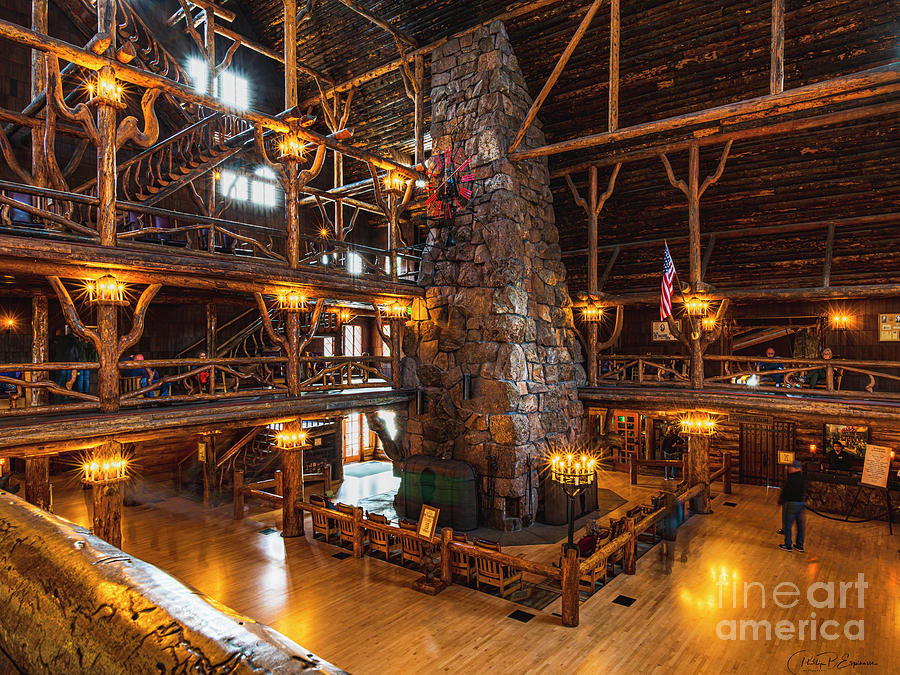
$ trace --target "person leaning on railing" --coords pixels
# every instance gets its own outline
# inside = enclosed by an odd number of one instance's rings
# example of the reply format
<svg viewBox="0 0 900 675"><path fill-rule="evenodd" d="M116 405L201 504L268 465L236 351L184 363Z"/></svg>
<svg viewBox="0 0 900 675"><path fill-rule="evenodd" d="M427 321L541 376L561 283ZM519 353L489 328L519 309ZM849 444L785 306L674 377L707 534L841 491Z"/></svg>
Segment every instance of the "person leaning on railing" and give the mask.
<svg viewBox="0 0 900 675"><path fill-rule="evenodd" d="M758 372L777 371L783 369L783 365L775 362L760 362L756 364ZM776 375L760 375L758 379L762 382L769 382L777 386L782 386L784 381L783 375L779 374ZM776 358L776 353L774 347L768 347L766 351L766 359L772 359Z"/></svg>
<svg viewBox="0 0 900 675"><path fill-rule="evenodd" d="M823 367L810 371L808 375L808 382L809 388L816 388L820 379L826 378L826 368ZM823 351L821 357L822 359L827 360L832 359L833 353L831 349L826 347Z"/></svg>

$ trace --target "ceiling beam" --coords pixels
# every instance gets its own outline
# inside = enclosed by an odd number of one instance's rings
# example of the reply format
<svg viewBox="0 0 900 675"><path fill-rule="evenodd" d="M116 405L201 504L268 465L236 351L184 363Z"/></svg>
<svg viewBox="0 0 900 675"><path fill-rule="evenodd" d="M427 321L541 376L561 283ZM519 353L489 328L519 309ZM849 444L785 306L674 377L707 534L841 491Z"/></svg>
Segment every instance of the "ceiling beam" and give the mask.
<svg viewBox="0 0 900 675"><path fill-rule="evenodd" d="M872 97L874 88L900 83L900 62L896 61L886 65L819 82L779 93L752 98L733 103L640 124L618 130L575 138L531 149L517 151L508 155L511 161L521 161L607 145L623 141L633 142L646 139L654 135L714 122L743 121L807 109L815 105L816 100L836 95L843 95L844 100L849 100Z"/></svg>
<svg viewBox="0 0 900 675"><path fill-rule="evenodd" d="M398 42L402 42L412 47L418 47L417 41L407 34L391 25L388 21L382 19L372 12L365 9L360 3L353 0L339 0L339 2L377 26L390 33Z"/></svg>

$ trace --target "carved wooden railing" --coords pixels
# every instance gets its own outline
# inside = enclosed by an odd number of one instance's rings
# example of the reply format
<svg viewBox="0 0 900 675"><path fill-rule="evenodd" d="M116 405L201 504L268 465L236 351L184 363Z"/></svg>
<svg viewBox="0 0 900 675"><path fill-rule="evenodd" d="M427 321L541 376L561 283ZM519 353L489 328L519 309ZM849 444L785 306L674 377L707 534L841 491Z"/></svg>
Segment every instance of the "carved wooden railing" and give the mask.
<svg viewBox="0 0 900 675"><path fill-rule="evenodd" d="M71 378L65 376L66 383L50 377L50 373L68 372L79 370L97 370L100 364L87 362L48 362L39 364L23 363L12 363L0 364L0 386L0 397L5 396L9 399L9 410L4 412L14 414L36 409L15 409L15 403L26 389L41 390L55 396L82 402L89 405L78 405L79 408L96 406L99 402L98 396L78 391L72 387ZM45 406L45 408L59 408L68 405L64 403L60 405Z"/></svg>
<svg viewBox="0 0 900 675"><path fill-rule="evenodd" d="M877 391L878 385L900 382L900 362L840 359L804 359L706 355L703 363L721 364L720 369L724 374L705 376L703 382L704 388L715 389L750 390L776 394L796 394L798 389L828 395L900 398L900 387L893 385L893 390ZM620 356L600 357L608 370L598 377L598 386L622 384L655 385L666 383L672 386L690 387L688 372L689 356Z"/></svg>
<svg viewBox="0 0 900 675"><path fill-rule="evenodd" d="M651 384L666 381L671 381L679 383L689 383L688 368L690 357L677 355L665 356L599 356L601 374L598 377L598 383L604 383L632 381L642 384Z"/></svg>

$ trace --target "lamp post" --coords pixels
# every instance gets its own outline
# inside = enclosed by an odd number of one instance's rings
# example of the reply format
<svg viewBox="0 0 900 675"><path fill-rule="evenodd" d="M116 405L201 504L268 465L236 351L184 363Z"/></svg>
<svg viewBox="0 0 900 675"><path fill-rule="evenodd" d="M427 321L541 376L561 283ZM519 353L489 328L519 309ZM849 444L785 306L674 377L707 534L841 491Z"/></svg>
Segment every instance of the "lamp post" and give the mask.
<svg viewBox="0 0 900 675"><path fill-rule="evenodd" d="M558 452L552 454L549 458L548 463L550 478L561 486L567 498L568 539L567 548L574 548L574 499L592 484L596 465L596 458L587 453Z"/></svg>

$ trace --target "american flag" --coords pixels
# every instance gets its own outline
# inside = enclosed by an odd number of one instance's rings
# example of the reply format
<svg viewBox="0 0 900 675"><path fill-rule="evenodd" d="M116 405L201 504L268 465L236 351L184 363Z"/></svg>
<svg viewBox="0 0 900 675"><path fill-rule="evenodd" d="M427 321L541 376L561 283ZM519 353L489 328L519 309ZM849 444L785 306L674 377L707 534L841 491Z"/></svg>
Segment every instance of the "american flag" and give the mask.
<svg viewBox="0 0 900 675"><path fill-rule="evenodd" d="M664 320L672 314L672 303L673 281L676 270L666 242L665 247L664 267L661 288L660 311L660 319Z"/></svg>

